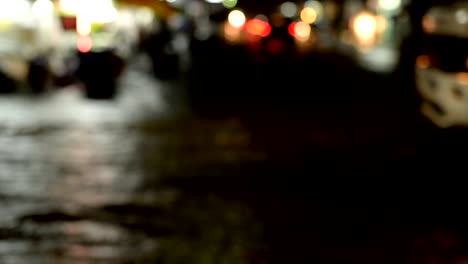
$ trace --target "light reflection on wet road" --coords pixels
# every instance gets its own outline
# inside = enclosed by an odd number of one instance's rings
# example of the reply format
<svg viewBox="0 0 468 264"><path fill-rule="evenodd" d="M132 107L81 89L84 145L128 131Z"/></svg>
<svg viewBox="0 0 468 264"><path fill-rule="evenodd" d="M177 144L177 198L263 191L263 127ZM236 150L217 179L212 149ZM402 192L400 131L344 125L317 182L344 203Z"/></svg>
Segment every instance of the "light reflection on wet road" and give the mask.
<svg viewBox="0 0 468 264"><path fill-rule="evenodd" d="M200 169L214 161L218 163L235 163L243 159L261 159L262 157L245 150L249 140L247 135L236 122L222 122L214 126L186 122L184 104L171 93L181 92L169 84L154 80L144 73L130 68L122 78L118 97L111 101L95 101L85 99L78 87L69 87L36 97L20 94L0 97L0 226L0 263L154 263L160 244L160 238L172 227L160 213L179 197L179 191L166 187L158 187L158 181L168 175L180 174L180 170L188 171ZM193 129L201 132L200 126L204 132L192 133Z"/></svg>
<svg viewBox="0 0 468 264"><path fill-rule="evenodd" d="M173 118L177 110L169 108L169 100L165 99L164 84L158 83L143 74L129 70L122 79L120 94L116 100L100 102L85 99L78 87L68 87L36 98L23 95L4 96L0 98L0 206L2 210L0 218L0 263L127 263L132 260L142 264L145 259L154 256L158 245L157 240L141 232L122 227L117 215L104 217L101 212L103 207L130 204L156 204L162 200L170 200L177 194L169 189L150 193L145 186L146 182L141 160L140 147L148 142L150 147L167 144L168 140L162 136L158 138L145 137L145 133L134 127L148 119L155 120ZM162 150L161 161L165 157Z"/></svg>

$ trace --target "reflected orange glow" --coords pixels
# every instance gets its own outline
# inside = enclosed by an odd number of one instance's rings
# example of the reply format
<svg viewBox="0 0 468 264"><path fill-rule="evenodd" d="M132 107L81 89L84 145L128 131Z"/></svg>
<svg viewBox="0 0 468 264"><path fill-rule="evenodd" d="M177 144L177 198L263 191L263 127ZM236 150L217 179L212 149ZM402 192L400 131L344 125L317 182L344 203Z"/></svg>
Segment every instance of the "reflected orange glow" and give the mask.
<svg viewBox="0 0 468 264"><path fill-rule="evenodd" d="M417 57L416 61L416 65L421 68L429 68L431 63L428 55L421 55Z"/></svg>
<svg viewBox="0 0 468 264"><path fill-rule="evenodd" d="M423 28L426 33L433 33L435 31L436 27L436 22L434 18L431 16L427 15L425 16L424 17L422 23Z"/></svg>
<svg viewBox="0 0 468 264"><path fill-rule="evenodd" d="M233 26L228 22L227 21L224 25L224 35L226 39L227 40L231 42L235 42L240 40L241 31L242 30Z"/></svg>
<svg viewBox="0 0 468 264"><path fill-rule="evenodd" d="M468 73L466 72L459 72L461 73L457 73L457 80L460 84L467 85L468 85Z"/></svg>
<svg viewBox="0 0 468 264"><path fill-rule="evenodd" d="M93 42L91 38L87 36L82 36L84 37L80 37L77 42L77 48L80 52L85 53L91 51L93 44Z"/></svg>
<svg viewBox="0 0 468 264"><path fill-rule="evenodd" d="M383 16L377 16L376 18L377 32L380 33L384 33L388 26L387 19L387 18Z"/></svg>
<svg viewBox="0 0 468 264"><path fill-rule="evenodd" d="M247 23L246 28L247 32L253 35L264 37L268 36L271 32L271 27L268 22L266 22L260 19L252 19Z"/></svg>

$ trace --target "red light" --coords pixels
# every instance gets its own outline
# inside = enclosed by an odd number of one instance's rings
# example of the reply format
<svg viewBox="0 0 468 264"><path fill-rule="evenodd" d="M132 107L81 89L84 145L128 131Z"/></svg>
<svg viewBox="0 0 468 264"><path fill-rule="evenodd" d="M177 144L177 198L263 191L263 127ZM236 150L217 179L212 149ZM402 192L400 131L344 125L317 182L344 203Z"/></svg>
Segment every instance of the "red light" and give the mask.
<svg viewBox="0 0 468 264"><path fill-rule="evenodd" d="M264 37L268 36L271 32L271 27L269 24L269 23L259 19L252 19L247 23L246 28L247 32L253 35L258 35L256 36Z"/></svg>
<svg viewBox="0 0 468 264"><path fill-rule="evenodd" d="M93 42L91 38L87 36L82 36L84 37L80 37L77 42L77 48L80 52L85 53L91 51L93 44Z"/></svg>
<svg viewBox="0 0 468 264"><path fill-rule="evenodd" d="M294 37L295 37L296 33L295 35L295 27L297 23L298 22L293 22L289 25L288 30L289 34Z"/></svg>

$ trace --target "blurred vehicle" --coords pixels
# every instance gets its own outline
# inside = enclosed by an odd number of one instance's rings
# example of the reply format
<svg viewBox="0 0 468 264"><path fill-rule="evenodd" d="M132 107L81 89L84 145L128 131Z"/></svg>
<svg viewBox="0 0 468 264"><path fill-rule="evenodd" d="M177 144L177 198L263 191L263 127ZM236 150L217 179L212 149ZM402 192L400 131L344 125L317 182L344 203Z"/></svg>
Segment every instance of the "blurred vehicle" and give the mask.
<svg viewBox="0 0 468 264"><path fill-rule="evenodd" d="M32 3L26 0L18 0L16 1L4 1L0 2L0 69L7 77L12 79L18 87L28 83L36 91L40 90L44 88L48 79L48 66L43 61L39 62L39 58L43 58L50 50L54 50L59 44L58 35L58 22L54 13L54 8L53 3L49 0L37 0Z"/></svg>
<svg viewBox="0 0 468 264"><path fill-rule="evenodd" d="M88 98L101 99L112 98L116 93L116 81L125 63L133 54L138 42L138 25L132 17L132 11L125 9L119 10L112 0L101 0L97 1L83 0L60 0L58 4L58 10L63 30L61 36L61 45L60 50L63 63L66 58L77 61L75 67L67 71L75 75L84 85L85 93Z"/></svg>
<svg viewBox="0 0 468 264"><path fill-rule="evenodd" d="M424 31L422 52L416 60L415 73L417 89L423 99L422 106L422 113L437 125L441 127L462 126L468 125L468 33L465 28L468 24L468 1L460 1L449 5L439 5L431 7L422 19L422 26Z"/></svg>

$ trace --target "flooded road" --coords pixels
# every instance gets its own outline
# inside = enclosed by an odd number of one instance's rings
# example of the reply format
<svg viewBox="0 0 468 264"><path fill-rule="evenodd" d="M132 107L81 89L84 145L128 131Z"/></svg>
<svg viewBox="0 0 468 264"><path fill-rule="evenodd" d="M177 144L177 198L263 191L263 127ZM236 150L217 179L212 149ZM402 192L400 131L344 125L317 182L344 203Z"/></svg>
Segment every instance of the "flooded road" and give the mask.
<svg viewBox="0 0 468 264"><path fill-rule="evenodd" d="M236 122L220 122L213 124L189 121L183 101L183 92L167 82L156 81L138 69L130 68L122 78L118 98L110 101L96 101L85 99L79 86L56 90L37 96L21 94L1 96L0 102L0 263L186 263L195 257L206 263L220 263L221 259L235 260L242 257L246 237L233 231L222 231L226 228L247 230L256 228L247 221L249 211L237 203L222 203L210 195L181 200L181 190L159 184L163 180L174 175L191 175L189 171L201 171L215 160L217 164L235 164L244 159L261 159L261 156L246 150L248 138ZM202 231L196 241L185 237L187 233ZM226 252L216 258L222 242Z"/></svg>
<svg viewBox="0 0 468 264"><path fill-rule="evenodd" d="M2 210L0 221L0 263L127 263L132 260L142 264L141 260L153 256L158 246L158 241L142 232L123 227L119 220L125 221L124 216L105 211L106 207L133 204L142 206L173 199L176 193L170 190L162 190L158 192L148 192L140 152L143 145L162 149L172 140L162 136L155 138L147 137L134 127L148 119L168 118L176 111L169 109L160 84L155 85L153 80L130 70L122 80L120 95L115 101L101 102L84 99L78 87L70 87L43 95L39 98L22 95L5 96L1 98L0 161L0 206ZM161 159L166 158L160 150ZM162 163L160 171L165 170Z"/></svg>
<svg viewBox="0 0 468 264"><path fill-rule="evenodd" d="M227 105L236 105L236 110L218 114L209 101L222 105L214 95L198 102L216 117L209 118L189 108L185 90L171 82L155 80L143 69L130 67L121 79L117 99L106 101L86 100L79 86L50 91L34 97L26 94L3 95L0 100L0 263L163 263L224 264L257 263L434 263L405 261L415 253L429 260L442 256L452 258L441 263L462 263L465 259L463 237L465 218L457 207L449 198L431 197L436 189L426 188L425 175L436 168L442 171L446 167L428 166L428 161L437 161L433 146L411 142L417 137L429 137L407 126L413 119L402 120L403 113L380 85L388 80L349 73L326 90L312 90L296 95L271 92L266 100L261 93L270 90L266 85L245 108L237 96ZM342 84L354 78L365 83L356 91ZM295 96L302 98L294 104Z"/></svg>

